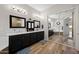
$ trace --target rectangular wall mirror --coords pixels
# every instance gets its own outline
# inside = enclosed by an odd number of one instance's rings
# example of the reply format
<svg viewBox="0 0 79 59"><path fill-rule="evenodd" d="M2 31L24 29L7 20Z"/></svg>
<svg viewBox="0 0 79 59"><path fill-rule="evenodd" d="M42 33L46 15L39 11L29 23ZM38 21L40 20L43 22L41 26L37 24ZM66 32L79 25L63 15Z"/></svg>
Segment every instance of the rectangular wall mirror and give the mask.
<svg viewBox="0 0 79 59"><path fill-rule="evenodd" d="M34 20L34 28L40 28L40 21Z"/></svg>
<svg viewBox="0 0 79 59"><path fill-rule="evenodd" d="M26 26L26 18L16 16L10 15L10 28L25 28Z"/></svg>
<svg viewBox="0 0 79 59"><path fill-rule="evenodd" d="M27 21L27 31L34 31L34 21Z"/></svg>

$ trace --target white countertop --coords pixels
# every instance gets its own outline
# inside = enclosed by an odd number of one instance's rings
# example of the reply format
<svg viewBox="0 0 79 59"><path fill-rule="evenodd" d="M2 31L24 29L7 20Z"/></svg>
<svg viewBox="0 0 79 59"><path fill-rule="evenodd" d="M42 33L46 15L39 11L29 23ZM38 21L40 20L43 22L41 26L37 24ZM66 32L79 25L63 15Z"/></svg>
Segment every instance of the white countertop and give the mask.
<svg viewBox="0 0 79 59"><path fill-rule="evenodd" d="M32 31L26 32L14 33L8 33L9 36L21 34L25 34L37 32L41 31L45 31L43 30L40 30L36 31Z"/></svg>

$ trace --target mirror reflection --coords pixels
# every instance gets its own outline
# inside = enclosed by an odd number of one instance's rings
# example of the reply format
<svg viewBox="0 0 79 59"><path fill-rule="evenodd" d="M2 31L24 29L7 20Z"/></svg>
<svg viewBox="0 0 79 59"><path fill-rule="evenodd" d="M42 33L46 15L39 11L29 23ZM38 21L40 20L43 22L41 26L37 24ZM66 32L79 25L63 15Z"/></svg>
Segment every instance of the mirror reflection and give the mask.
<svg viewBox="0 0 79 59"><path fill-rule="evenodd" d="M25 28L25 18L14 16L10 16L10 27L13 28Z"/></svg>

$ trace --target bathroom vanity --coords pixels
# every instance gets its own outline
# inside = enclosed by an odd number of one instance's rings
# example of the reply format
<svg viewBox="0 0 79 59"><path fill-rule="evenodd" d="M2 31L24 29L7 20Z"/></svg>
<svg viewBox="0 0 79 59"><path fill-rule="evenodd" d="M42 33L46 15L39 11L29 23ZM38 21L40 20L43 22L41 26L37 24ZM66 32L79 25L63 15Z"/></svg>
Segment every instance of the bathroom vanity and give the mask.
<svg viewBox="0 0 79 59"><path fill-rule="evenodd" d="M20 50L30 46L42 40L44 40L44 31L33 31L31 32L23 33L11 34L9 37L9 52L10 54L15 53Z"/></svg>

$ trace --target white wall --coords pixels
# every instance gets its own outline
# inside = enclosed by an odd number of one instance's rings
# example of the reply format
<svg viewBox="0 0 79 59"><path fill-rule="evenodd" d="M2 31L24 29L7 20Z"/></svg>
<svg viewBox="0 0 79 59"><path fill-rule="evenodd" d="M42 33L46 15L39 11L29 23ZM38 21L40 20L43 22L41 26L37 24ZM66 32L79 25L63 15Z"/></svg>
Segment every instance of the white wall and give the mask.
<svg viewBox="0 0 79 59"><path fill-rule="evenodd" d="M6 47L8 46L9 42L8 43L9 37L8 39L9 33L14 33L18 32L22 33L23 32L27 32L25 28L13 29L9 28L9 15L13 15L26 18L27 21L30 16L31 18L33 13L39 14L41 13L36 10L32 8L27 5L14 5L21 8L25 8L23 9L27 10L28 14L26 15L18 13L8 8L12 5L0 5L0 50L1 50Z"/></svg>
<svg viewBox="0 0 79 59"><path fill-rule="evenodd" d="M44 25L44 29L43 27L44 31L44 40L47 41L48 41L48 22L47 18L48 20L47 14L43 13L41 13L42 19L41 20L41 24Z"/></svg>
<svg viewBox="0 0 79 59"><path fill-rule="evenodd" d="M74 15L74 19L75 19L73 23L74 23L74 33L75 31L74 35L74 40L75 38L74 43L75 48L79 49L79 6L76 6L74 12L75 10Z"/></svg>
<svg viewBox="0 0 79 59"><path fill-rule="evenodd" d="M51 23L51 28L49 28L49 30L53 30L55 32L63 32L62 28L63 24L63 19L60 20L59 18L55 19L51 18L51 21L48 22ZM57 25L57 22L60 22L60 25Z"/></svg>

